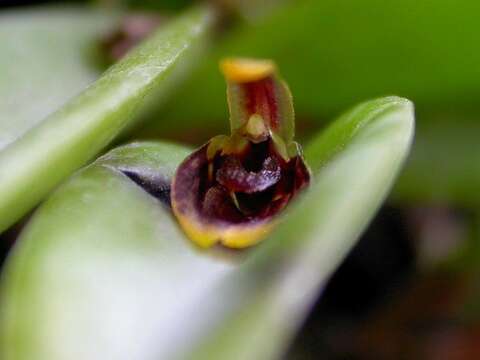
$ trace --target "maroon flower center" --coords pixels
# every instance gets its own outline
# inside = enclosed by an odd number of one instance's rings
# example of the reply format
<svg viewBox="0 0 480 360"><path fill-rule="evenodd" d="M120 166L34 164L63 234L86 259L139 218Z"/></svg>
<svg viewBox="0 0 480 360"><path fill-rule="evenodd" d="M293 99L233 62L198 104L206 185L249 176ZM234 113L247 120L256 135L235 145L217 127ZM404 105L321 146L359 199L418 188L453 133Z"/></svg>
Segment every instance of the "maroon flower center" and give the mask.
<svg viewBox="0 0 480 360"><path fill-rule="evenodd" d="M203 181L199 181L195 197L196 197L197 210L203 218L209 222L214 221L233 223L241 223L262 220L273 216L283 209L293 195L309 182L309 174L302 160L296 157L286 161L277 154L270 139L258 144L250 143L242 153L222 155L220 151L210 160L201 155L202 161L196 161L197 169L194 173L207 175L202 177ZM203 148L198 151L205 153L207 148Z"/></svg>

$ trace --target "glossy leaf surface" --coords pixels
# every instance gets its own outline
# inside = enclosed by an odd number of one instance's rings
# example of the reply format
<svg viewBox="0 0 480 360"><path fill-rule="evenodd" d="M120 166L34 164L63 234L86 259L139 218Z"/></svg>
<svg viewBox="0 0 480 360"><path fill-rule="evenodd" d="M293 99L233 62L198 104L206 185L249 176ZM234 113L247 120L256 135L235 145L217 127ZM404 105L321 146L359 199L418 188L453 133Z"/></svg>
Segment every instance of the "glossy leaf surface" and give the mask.
<svg viewBox="0 0 480 360"><path fill-rule="evenodd" d="M0 354L5 360L122 359L190 358L195 359L270 359L281 354L318 292L352 246L386 195L408 151L413 132L413 112L410 102L397 98L385 98L362 104L343 116L308 146L306 153L315 175L311 188L288 210L279 226L264 243L248 252L232 252L219 248L200 250L189 242L176 224L169 209L127 177L124 173L135 173L146 182L155 182L160 186L173 176L176 167L191 150L176 145L157 143L137 143L114 150L77 174L60 188L38 211L22 234L8 262L2 285Z"/></svg>
<svg viewBox="0 0 480 360"><path fill-rule="evenodd" d="M134 114L143 102L145 97L154 91L158 101L163 98L161 91L167 90L174 82L188 57L193 57L198 46L208 33L213 21L212 11L205 8L196 8L189 12L159 31L120 62L112 67L98 80L66 105L30 130L0 153L0 231L5 229L34 206L61 180L94 156L127 126L132 122Z"/></svg>

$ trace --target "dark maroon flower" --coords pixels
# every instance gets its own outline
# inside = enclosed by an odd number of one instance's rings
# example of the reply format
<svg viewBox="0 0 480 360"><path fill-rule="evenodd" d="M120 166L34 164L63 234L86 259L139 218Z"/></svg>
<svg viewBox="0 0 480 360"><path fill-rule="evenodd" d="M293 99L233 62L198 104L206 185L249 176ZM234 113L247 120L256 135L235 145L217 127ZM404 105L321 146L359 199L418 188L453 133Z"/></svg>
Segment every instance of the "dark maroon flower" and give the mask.
<svg viewBox="0 0 480 360"><path fill-rule="evenodd" d="M231 136L220 135L214 138L190 155L178 168L172 186L172 207L181 225L189 237L200 246L207 247L219 242L229 247L241 248L255 244L271 229L274 218L300 190L307 186L310 180L310 173L303 159L300 146L293 141L294 129L294 116L291 95L286 84L277 76L275 66L271 61L261 60L226 60L221 65L228 84L227 92L231 117Z"/></svg>

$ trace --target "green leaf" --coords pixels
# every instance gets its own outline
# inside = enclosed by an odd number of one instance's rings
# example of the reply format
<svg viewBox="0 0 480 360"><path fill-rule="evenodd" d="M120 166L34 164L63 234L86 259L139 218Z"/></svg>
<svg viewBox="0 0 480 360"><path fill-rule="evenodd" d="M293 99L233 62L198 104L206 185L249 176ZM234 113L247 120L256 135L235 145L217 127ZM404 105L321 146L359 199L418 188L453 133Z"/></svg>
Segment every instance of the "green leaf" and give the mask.
<svg viewBox="0 0 480 360"><path fill-rule="evenodd" d="M200 43L206 38L213 21L212 12L207 8L195 8L156 33L147 41L110 69L97 81L55 113L34 127L0 153L0 231L5 229L34 206L63 179L94 156L127 126L131 123L136 112L146 96L154 92L158 101L165 97L165 91L174 84L187 59L193 60Z"/></svg>
<svg viewBox="0 0 480 360"><path fill-rule="evenodd" d="M0 67L2 71L0 77L0 151L13 142L97 78L101 74L96 62L97 52L96 45L105 33L112 30L117 24L118 14L111 14L80 7L73 7L62 8L46 7L23 10L7 11L0 15L0 43L2 47L0 54Z"/></svg>
<svg viewBox="0 0 480 360"><path fill-rule="evenodd" d="M233 252L220 248L200 250L184 237L168 209L129 178L136 174L138 183L164 185L189 150L175 145L160 143L137 143L114 150L78 173L56 191L39 209L21 235L8 261L2 285L0 356L5 360L124 359L270 359L280 355L321 288L355 242L385 197L408 151L413 133L413 114L411 102L398 98L385 98L362 104L343 116L309 145L306 154L315 176L312 185L286 212L280 225L263 243L249 251Z"/></svg>

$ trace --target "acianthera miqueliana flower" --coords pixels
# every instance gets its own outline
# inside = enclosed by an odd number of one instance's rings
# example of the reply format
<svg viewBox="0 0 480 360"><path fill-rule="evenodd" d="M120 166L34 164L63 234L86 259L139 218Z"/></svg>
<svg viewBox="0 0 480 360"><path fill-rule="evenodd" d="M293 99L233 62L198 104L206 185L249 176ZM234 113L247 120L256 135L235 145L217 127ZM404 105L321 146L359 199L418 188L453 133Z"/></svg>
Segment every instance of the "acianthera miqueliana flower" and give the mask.
<svg viewBox="0 0 480 360"><path fill-rule="evenodd" d="M191 240L202 247L208 247L218 243L231 248L242 248L250 246L261 240L273 226L276 217L299 191L306 187L310 180L310 173L303 159L300 146L294 140L294 113L291 94L285 82L278 76L275 64L268 60L238 59L227 59L221 62L220 67L227 81L227 94L230 113L231 135L217 135L186 158L177 170L173 181L171 198L173 210L181 226Z"/></svg>

